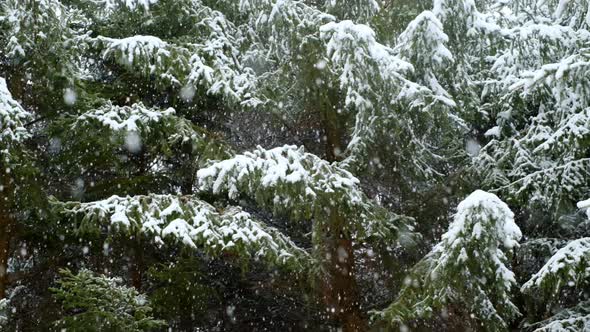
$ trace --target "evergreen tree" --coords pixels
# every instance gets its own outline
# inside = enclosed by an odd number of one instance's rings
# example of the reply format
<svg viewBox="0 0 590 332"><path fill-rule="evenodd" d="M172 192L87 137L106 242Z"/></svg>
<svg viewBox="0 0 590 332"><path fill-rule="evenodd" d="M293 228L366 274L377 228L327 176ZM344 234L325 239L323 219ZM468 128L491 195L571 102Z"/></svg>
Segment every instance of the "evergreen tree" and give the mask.
<svg viewBox="0 0 590 332"><path fill-rule="evenodd" d="M520 314L517 307L510 299L510 290L516 283L514 274L506 265L507 258L501 248L511 250L517 246L522 234L514 222L514 215L507 205L495 195L477 190L459 204L453 221L439 243L412 270L406 280L398 298L394 303L382 312L378 313L378 317L393 323L408 323L414 319L426 317L445 309L447 313L457 314L474 321L473 328L491 331L499 331L506 330L510 321Z"/></svg>
<svg viewBox="0 0 590 332"><path fill-rule="evenodd" d="M369 329L368 310L376 309L376 328L394 328L408 323L434 329L506 330L518 327L538 331L584 329L587 324L588 199L590 170L589 47L590 9L588 0L514 1L480 0L391 1L327 0L7 0L0 2L0 325L9 330L39 330L56 321L65 329L162 329L160 317L173 329ZM474 192L461 202L454 216L451 208L469 192ZM519 246L510 269L507 255ZM520 295L511 291L520 282Z"/></svg>
<svg viewBox="0 0 590 332"><path fill-rule="evenodd" d="M382 240L395 239L402 235L408 236L409 224L408 219L393 215L367 198L358 187L359 180L347 171L318 157L291 146L268 150L260 148L255 151L216 163L197 172L197 177L203 190L210 190L215 194L226 193L230 199L236 200L243 196L253 198L261 206L269 209L275 213L287 215L294 219L313 221L311 236L314 254L318 261L328 258L321 267L327 275L322 276L325 290L324 299L329 311L334 312L348 330L362 329L364 324L359 312L358 291L355 278L354 241L365 242L373 238Z"/></svg>

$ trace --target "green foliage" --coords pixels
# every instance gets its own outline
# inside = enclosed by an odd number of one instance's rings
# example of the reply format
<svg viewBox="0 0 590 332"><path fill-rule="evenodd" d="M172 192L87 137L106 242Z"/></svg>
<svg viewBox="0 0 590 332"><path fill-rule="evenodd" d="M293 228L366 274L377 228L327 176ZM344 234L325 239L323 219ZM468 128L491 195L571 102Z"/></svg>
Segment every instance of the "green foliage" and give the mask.
<svg viewBox="0 0 590 332"><path fill-rule="evenodd" d="M12 96L7 86L5 79L0 76L0 163L8 167L15 163L15 155L22 151L23 141L30 138L30 134L24 126L27 121L31 119L31 114L24 109Z"/></svg>
<svg viewBox="0 0 590 332"><path fill-rule="evenodd" d="M202 320L206 317L208 308L220 305L215 290L207 281L200 270L200 264L199 259L181 257L176 261L169 264L159 264L150 268L148 273L155 286L155 290L150 295L150 299L159 317L163 317L170 321L175 322L179 324L177 328L183 327L184 321L198 321Z"/></svg>
<svg viewBox="0 0 590 332"><path fill-rule="evenodd" d="M494 29L510 47L506 47L493 56L493 65L489 73L491 80L484 86L484 94L490 97L490 104L485 106L496 116L496 126L486 133L491 139L476 160L475 167L483 170L484 185L495 189L519 205L532 205L543 206L544 210L557 218L573 210L575 202L584 198L589 189L588 182L590 160L588 156L590 134L588 130L590 101L588 94L590 86L585 78L590 67L587 29L577 20L587 15L588 3L567 2L548 2L540 6L531 8L538 16L539 25L527 25L519 14L527 10L527 6L514 8L516 16Z"/></svg>
<svg viewBox="0 0 590 332"><path fill-rule="evenodd" d="M413 20L422 12L431 8L432 4L432 1L424 0L398 0L394 1L389 1L384 4L381 9L373 19L370 25L376 32L378 36L378 39L388 45L395 45L397 37L405 30L409 23Z"/></svg>
<svg viewBox="0 0 590 332"><path fill-rule="evenodd" d="M360 23L367 23L380 11L380 4L375 0L351 0L333 1L327 0L325 3L325 11L335 16L340 20L354 20Z"/></svg>
<svg viewBox="0 0 590 332"><path fill-rule="evenodd" d="M280 266L303 274L320 269L334 274L322 279L323 287L347 309L361 311L374 298L389 300L401 286L396 302L377 315L386 325L400 325L449 313L464 319L463 329L505 330L524 308L531 321L545 319L551 307L584 300L588 289L588 225L573 206L590 192L590 87L588 77L590 65L589 0L512 1L494 0L338 0L6 0L0 2L0 230L3 251L1 289L28 282L20 274L53 274L59 266L101 266L98 246L104 242L118 247L103 251L111 265L126 261L114 274L132 273L133 283L145 281L159 313L177 326L230 315L222 309L205 314L216 283L199 274L210 261L257 267L260 259L266 272ZM139 294L112 279L83 270L78 275L65 270L56 292L67 312L60 326L72 329L124 330L160 327ZM279 303L314 303L304 311L320 306L292 285L274 288L274 282L292 277L267 274L256 279L257 288L269 280L270 290L236 302L274 301L265 310ZM393 281L424 252L452 218L447 209L464 193L480 186L508 200L517 217L496 196L478 191L461 204L443 240L411 270L403 286ZM586 302L526 328L543 330L584 328L588 324ZM520 234L515 217L529 238L515 261L519 280L530 279L521 289L528 306L517 308L510 292L517 279L507 266L507 252L516 247ZM372 262L383 256L397 257L395 277L374 277ZM406 245L415 238L414 218L420 222L424 251ZM33 289L27 284L25 301L45 294L47 285ZM167 250L191 256L167 265ZM327 315L352 316L336 307L328 306ZM247 287L234 276L227 276L230 287ZM6 300L0 300L0 324L7 309ZM148 262L156 262L147 278L143 254ZM546 307L545 317L533 317L538 306ZM87 243L92 250L81 253L76 248ZM360 280L372 285L370 290L355 285ZM216 277L223 268L208 265ZM312 329L299 321L290 326ZM320 328L333 324L324 318ZM401 210L415 218L394 214ZM239 289L228 294L248 294Z"/></svg>
<svg viewBox="0 0 590 332"><path fill-rule="evenodd" d="M43 106L38 110L44 113L55 113L56 109L67 106L63 98L64 89L77 86L86 75L83 69L84 65L79 60L82 55L89 50L88 35L84 27L88 25L86 18L76 9L65 5L59 0L42 0L30 1L6 0L0 6L0 49L2 49L3 59L0 63L6 77L17 87L14 92L18 98L30 103L34 100ZM34 85L35 89L30 88Z"/></svg>
<svg viewBox="0 0 590 332"><path fill-rule="evenodd" d="M444 33L442 24L436 16L430 11L424 11L408 24L406 30L399 35L397 44L395 50L403 60L406 60L414 66L415 70L413 75L419 83L429 87L438 97L452 107L456 106L455 102L451 100L448 93L438 81L439 78L443 78L448 81L449 75L448 69L454 64L454 60L453 56L446 46L449 40L447 35Z"/></svg>
<svg viewBox="0 0 590 332"><path fill-rule="evenodd" d="M250 68L243 65L240 49L246 40L235 26L220 13L195 0L169 1L164 0L155 2L148 7L130 6L125 2L119 2L103 8L104 14L97 28L99 35L92 39L92 44L106 62L119 65L128 72L150 80L160 89L167 92L174 91L182 100L191 101L196 96L220 96L229 104L249 103L256 104L257 100L250 100L256 85L256 78Z"/></svg>
<svg viewBox="0 0 590 332"><path fill-rule="evenodd" d="M166 326L165 322L157 320L150 315L152 309L147 299L133 288L122 285L122 280L117 278L110 278L103 275L97 276L91 271L83 269L76 274L67 269L60 270L61 277L57 282L57 287L52 289L55 297L61 304L67 315L55 323L58 327L74 331L142 331L153 330Z"/></svg>

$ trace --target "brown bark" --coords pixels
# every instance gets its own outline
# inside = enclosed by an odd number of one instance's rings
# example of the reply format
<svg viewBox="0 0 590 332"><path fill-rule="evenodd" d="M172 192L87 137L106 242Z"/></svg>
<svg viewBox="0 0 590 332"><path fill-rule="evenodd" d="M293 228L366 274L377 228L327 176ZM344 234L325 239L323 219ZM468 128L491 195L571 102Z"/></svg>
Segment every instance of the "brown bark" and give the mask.
<svg viewBox="0 0 590 332"><path fill-rule="evenodd" d="M330 109L333 105L326 105L327 109L324 113L323 120L323 124L324 130L326 137L326 159L331 162L340 160L341 154L343 153L341 139L341 133L340 129L338 125L338 119L337 115L335 111Z"/></svg>
<svg viewBox="0 0 590 332"><path fill-rule="evenodd" d="M355 260L353 243L346 231L345 220L335 208L331 210L330 222L326 231L327 235L326 244L327 257L329 266L327 279L324 286L324 301L328 309L336 320L340 323L344 331L363 331L367 329L367 324L360 309L360 295L355 277Z"/></svg>
<svg viewBox="0 0 590 332"><path fill-rule="evenodd" d="M4 299L6 296L6 292L8 285L8 275L7 271L8 265L10 236L9 231L10 226L8 218L3 210L0 214L0 299Z"/></svg>
<svg viewBox="0 0 590 332"><path fill-rule="evenodd" d="M8 261L10 254L10 246L12 222L10 215L7 201L5 199L5 193L9 192L7 175L0 175L2 178L1 184L3 185L3 190L0 194L0 299L6 298L6 291L8 287Z"/></svg>
<svg viewBox="0 0 590 332"><path fill-rule="evenodd" d="M367 323L360 308L360 294L355 277L355 257L352 238L347 228L347 220L338 212L337 208L331 208L329 222L324 230L324 237L326 241L326 251L328 276L324 283L323 296L325 304L334 317L345 331L367 331ZM337 96L330 93L321 105L323 125L326 138L326 159L331 162L338 161L343 153L342 136L339 124L339 119L335 109Z"/></svg>
<svg viewBox="0 0 590 332"><path fill-rule="evenodd" d="M181 182L181 191L183 195L192 195L193 193L193 187L195 183L195 176L196 172L195 168L191 165L190 166L191 162L186 163L190 165L184 168L188 174L189 175L184 175L184 176Z"/></svg>

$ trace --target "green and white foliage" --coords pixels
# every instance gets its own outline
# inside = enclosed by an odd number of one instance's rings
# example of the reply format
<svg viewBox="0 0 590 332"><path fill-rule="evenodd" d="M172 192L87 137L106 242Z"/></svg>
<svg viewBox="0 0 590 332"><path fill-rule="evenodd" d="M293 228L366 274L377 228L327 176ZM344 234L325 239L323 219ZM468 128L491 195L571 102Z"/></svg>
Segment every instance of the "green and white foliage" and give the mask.
<svg viewBox="0 0 590 332"><path fill-rule="evenodd" d="M589 189L587 180L590 171L590 162L588 158L590 113L589 85L587 78L590 68L589 54L590 36L586 23L582 23L578 18L587 16L588 4L584 1L546 1L537 8L534 4L524 3L511 14L498 31L509 47L505 47L492 57L491 77L484 88L493 104L488 108L496 118L497 125L485 134L492 139L476 160L476 168L488 170L484 173L486 186L493 188L518 202L543 206L552 213L560 214L573 208L574 203L582 199Z"/></svg>
<svg viewBox="0 0 590 332"><path fill-rule="evenodd" d="M369 23L374 16L379 12L380 8L378 1L374 0L325 0L325 11L335 16L340 20L351 20L360 23Z"/></svg>
<svg viewBox="0 0 590 332"><path fill-rule="evenodd" d="M412 146L418 157L416 163L406 159L397 161L399 168L413 169L424 174L431 175L437 172L432 166L432 159L438 159L437 143L426 138L441 136L432 132L450 122L444 108L453 104L451 100L434 94L427 88L410 81L405 77L413 71L412 65L398 58L391 48L378 42L373 31L369 26L346 20L337 22L335 18L301 2L283 1L275 3L267 1L242 1L242 7L256 18L255 24L258 28L259 43L253 44L252 60L264 63L260 67L268 68L262 74L268 84L261 88L268 107L274 108L287 119L294 117L303 110L321 113L323 117L330 117L326 113L337 111L337 118L330 120L342 122L346 128L349 143L346 151L336 151L336 156L347 157L346 167L361 168L377 156L377 141L396 132L396 139L404 142L396 146ZM421 121L426 123L422 128L408 128L406 124ZM296 77L296 81L286 88L279 82ZM407 154L388 151L387 156L403 156Z"/></svg>
<svg viewBox="0 0 590 332"><path fill-rule="evenodd" d="M587 285L590 274L590 238L581 238L570 242L564 247L557 251L538 272L533 275L522 287L522 292L529 294L533 294L540 290L547 300L551 300L558 296L561 289L567 286L571 287Z"/></svg>
<svg viewBox="0 0 590 332"><path fill-rule="evenodd" d="M18 80L20 85L32 84L33 93L39 98L47 97L40 91L49 91L61 97L61 89L74 85L88 74L83 69L80 58L84 52L88 50L88 31L84 29L88 24L87 19L79 11L56 0L23 1L17 0L5 0L0 5L0 54L2 58L0 65Z"/></svg>
<svg viewBox="0 0 590 332"><path fill-rule="evenodd" d="M300 1L249 0L240 0L240 10L248 15L255 27L261 30L256 34L262 38L261 42L273 47L269 51L274 52L278 55L282 54L295 54L299 48L305 46L300 43L313 42L312 35L317 33L320 25L331 21L335 21L335 17L319 10Z"/></svg>
<svg viewBox="0 0 590 332"><path fill-rule="evenodd" d="M578 202L577 205L578 208L585 212L589 220L590 220L590 199L586 199L586 200Z"/></svg>
<svg viewBox="0 0 590 332"><path fill-rule="evenodd" d="M451 37L452 44L456 47L465 42L467 38L475 34L474 28L477 21L479 12L476 7L476 4L474 0L435 0L433 4L433 9L432 11L444 25L446 31L452 32Z"/></svg>
<svg viewBox="0 0 590 332"><path fill-rule="evenodd" d="M14 303L19 300L19 296L21 296L26 290L25 286L20 285L16 286L9 291L6 297L0 300L0 331L9 331L12 320L17 314Z"/></svg>
<svg viewBox="0 0 590 332"><path fill-rule="evenodd" d="M359 241L370 238L393 239L412 229L408 219L394 215L367 198L359 187L359 180L347 171L316 156L294 146L285 146L268 150L259 147L253 151L238 155L230 159L218 162L196 172L200 190L228 196L232 200L247 197L254 199L258 205L269 209L278 214L287 215L296 220L313 220L320 225L327 225L333 210L346 217L347 224L343 226L343 231L356 235L355 239Z"/></svg>
<svg viewBox="0 0 590 332"><path fill-rule="evenodd" d="M585 237L571 241L556 251L538 271L532 275L528 281L522 286L521 291L532 300L541 301L544 308L562 307L562 301L567 294L580 302L573 307L562 309L553 316L540 322L524 326L530 331L581 331L590 328L590 310L588 306L588 301L580 301L586 298L586 291L588 287L590 278L590 238ZM578 202L578 207L583 210L589 206L587 201Z"/></svg>
<svg viewBox="0 0 590 332"><path fill-rule="evenodd" d="M442 149L454 145L445 140L455 135L460 122L458 118L447 111L455 103L444 94L433 93L429 88L409 80L414 70L413 66L396 55L394 50L378 41L371 27L348 20L341 20L311 5L298 1L243 0L239 3L241 10L250 16L250 25L256 26L256 37L248 52L248 61L262 78L257 90L257 99L263 101L265 107L279 114L285 122L296 121L299 117L314 116L324 122L329 122L342 131L347 147L339 147L333 152L337 159L345 159L342 166L350 170L363 170L370 164L379 164L378 160L393 158L397 169L402 173L416 173L426 178L441 174L444 167L444 157L455 148ZM347 12L356 10L354 4L339 2L324 2L325 9L346 8ZM372 11L376 11L377 3L359 3L364 11L375 5ZM398 151L402 146L414 152L411 159L408 154ZM383 140L397 142L385 146L391 150L384 151ZM450 128L451 134L445 135L441 128ZM284 81L292 82L285 86Z"/></svg>
<svg viewBox="0 0 590 332"><path fill-rule="evenodd" d="M186 245L191 248L198 249L212 256L218 256L223 253L232 253L245 260L252 258L264 260L281 265L290 264L298 266L302 263L301 259L307 256L305 252L279 231L256 220L248 213L237 207L228 206L219 209L193 196L152 195L145 196L131 196L125 197L113 196L104 200L86 203L72 202L52 202L54 213L61 216L67 227L72 227L74 232L81 234L99 233L105 231L144 236L151 240L154 245L163 245L165 241Z"/></svg>
<svg viewBox="0 0 590 332"><path fill-rule="evenodd" d="M547 204L555 213L561 208L571 208L575 202L583 198L590 188L586 179L590 176L590 160L587 153L589 147L590 129L590 104L586 97L588 95L585 77L589 71L588 61L573 62L572 57L567 57L562 63L544 66L530 78L521 81L526 91L533 89L545 93L539 97L549 101L539 104L539 111L530 121L523 130L511 137L507 137L501 140L492 140L484 149L484 153L479 157L478 164L492 170L496 176L490 178L495 182L490 183L508 194L521 200ZM501 132L497 127L493 134Z"/></svg>
<svg viewBox="0 0 590 332"><path fill-rule="evenodd" d="M76 275L68 269L60 270L61 277L57 282L57 287L51 289L55 297L61 304L66 316L55 322L56 326L63 329L72 330L100 331L104 329L118 331L141 331L154 330L166 326L165 322L157 320L150 315L152 309L147 298L132 287L124 286L121 278L110 278L104 275L96 275L91 271L83 268Z"/></svg>
<svg viewBox="0 0 590 332"><path fill-rule="evenodd" d="M104 137L109 144L125 147L129 152L136 153L145 145L147 149L155 149L162 156L171 155L174 148L188 147L188 151L197 156L202 164L208 159L215 159L229 155L229 151L223 150L220 144L206 134L206 132L193 125L190 121L176 115L176 111L172 107L165 110L154 108L148 108L141 103L134 104L130 106L121 106L113 105L110 101L98 108L90 110L78 116L67 118L65 125L71 130L69 134L78 137L88 133L95 136L99 133L104 133ZM93 141L88 136L86 143Z"/></svg>
<svg viewBox="0 0 590 332"><path fill-rule="evenodd" d="M4 299L0 299L0 329L1 329L3 325L7 322L8 318L7 319L8 313L7 311L9 302L6 298Z"/></svg>
<svg viewBox="0 0 590 332"><path fill-rule="evenodd" d="M59 51L56 45L65 48L72 42L71 38L77 37L77 32L70 27L74 23L79 23L80 16L76 15L59 1L55 0L46 0L26 2L15 0L6 0L0 8L0 22L4 28L1 37L4 58L12 63L21 63L29 61L33 58L41 59L37 53L43 46L51 46L46 51L52 50Z"/></svg>
<svg viewBox="0 0 590 332"><path fill-rule="evenodd" d="M158 3L158 0L102 0L106 5L108 9L116 10L122 6L124 6L130 10L142 10L148 11L154 4Z"/></svg>
<svg viewBox="0 0 590 332"><path fill-rule="evenodd" d="M524 326L527 331L538 332L566 332L585 331L590 329L590 301L584 301L571 308L563 309L553 316L545 320L532 324Z"/></svg>
<svg viewBox="0 0 590 332"><path fill-rule="evenodd" d="M78 115L65 116L52 124L50 131L51 136L50 151L59 163L57 171L66 172L62 177L70 175L96 185L92 188L98 196L91 196L86 199L104 198L99 194L104 188L114 185L123 186L118 193L138 193L134 190L126 191L141 183L152 186L153 190L158 190L157 183L166 183L171 191L177 191L174 187L188 181L192 184L192 174L185 175L186 179L178 177L179 170L187 170L191 173L211 159L225 158L231 156L231 149L223 144L209 132L192 124L189 120L177 115L173 108L162 109L146 107L143 103L137 103L130 106L117 106L108 101L96 108L88 110ZM190 193L190 188L184 187L185 193ZM130 179L129 174L138 174ZM81 198L80 192L76 197Z"/></svg>
<svg viewBox="0 0 590 332"><path fill-rule="evenodd" d="M432 12L442 24L443 30L448 37L447 47L453 56L453 63L447 70L437 74L439 81L449 82L444 85L457 104L461 117L477 130L481 130L480 126L488 120L490 114L488 102L493 104L497 100L490 96L487 90L490 79L490 61L499 53L506 44L502 37L498 23L503 19L503 14L487 1L461 0L435 0Z"/></svg>
<svg viewBox="0 0 590 332"><path fill-rule="evenodd" d="M335 21L335 17L299 1L245 0L240 0L240 12L247 15L246 23L250 30L254 31L253 41L246 53L246 61L254 68L259 79L257 98L263 101L266 108L278 112L286 119L290 119L309 108L318 105L320 97L326 94L328 89L319 89L322 82L322 69L326 62L322 43L319 39L319 28L326 23ZM291 83L287 86L282 85L286 81Z"/></svg>
<svg viewBox="0 0 590 332"><path fill-rule="evenodd" d="M22 108L20 104L15 100L13 98L7 87L6 80L0 76L0 157L4 163L5 162L9 161L11 150L28 138L30 137L30 134L24 126L26 122L31 119L31 114Z"/></svg>
<svg viewBox="0 0 590 332"><path fill-rule="evenodd" d="M424 11L408 24L407 28L399 37L394 51L399 54L400 58L412 64L415 69L414 75L419 83L428 87L437 95L446 98L450 99L449 94L438 81L437 76L447 73L454 61L453 56L446 46L448 42L448 37L443 30L442 24L436 16L430 11ZM448 104L454 105L454 102L447 101Z"/></svg>
<svg viewBox="0 0 590 332"><path fill-rule="evenodd" d="M416 153L410 158L404 158L404 153L388 150L389 154L402 158L395 163L407 169L411 169L423 176L431 176L437 174L436 168L432 166L439 157L435 139L431 140L437 127L441 127L451 120L444 107L454 106L453 101L443 96L434 95L428 88L410 81L404 77L413 71L412 65L398 58L392 49L375 41L375 33L368 26L356 24L350 21L342 21L337 23L327 23L320 28L320 36L325 42L329 63L328 67L338 79L341 93L345 98L342 107L355 115L355 121L348 147L344 154L348 158L343 163L355 167L368 164L374 154L380 140L393 132L400 141L398 146L412 146ZM411 126L417 122L423 123L423 127Z"/></svg>
<svg viewBox="0 0 590 332"><path fill-rule="evenodd" d="M220 12L212 9L197 0L142 2L144 8L141 10L124 2L117 2L115 7L107 5L104 24L98 31L109 35L93 38L93 45L102 52L102 56L105 61L112 61L134 73L146 78L152 78L155 85L164 89L171 88L180 94L181 98L191 102L195 93L220 96L230 103L238 103L245 102L249 105L255 105L259 102L251 98L258 81L251 69L242 64L242 54L241 50L246 39L242 32ZM110 29L111 25L124 27L118 30ZM159 12L165 15L154 15Z"/></svg>
<svg viewBox="0 0 590 332"><path fill-rule="evenodd" d="M543 76L554 70L558 64L587 47L588 33L587 29L580 29L573 24L556 19L556 1L546 1L542 3L530 2L504 3L499 11L503 14L494 19L497 23L494 30L499 39L497 54L491 54L487 60L491 65L488 78L484 86L484 94L499 95L501 102L491 103L497 116L497 120L504 134L521 129L531 110L527 107L521 107L523 102L532 102L532 106L542 105L546 108L554 102L547 97L559 91L543 85L543 80L550 84L561 80ZM559 1L560 5L580 13L585 12L587 7L581 7L573 1ZM561 66L563 75L567 70L566 66ZM536 89L529 89L536 83L540 83ZM526 88L523 93L522 87Z"/></svg>
<svg viewBox="0 0 590 332"><path fill-rule="evenodd" d="M454 304L460 307L464 314L473 318L480 329L491 331L505 331L508 327L508 323L521 314L510 298L511 288L517 284L513 272L506 266L507 258L502 249L509 250L516 248L522 235L520 230L514 222L514 215L505 203L493 194L477 190L460 203L453 221L448 230L442 237L442 241L412 269L396 301L383 311L378 313L377 317L393 324L407 323L415 319L428 317Z"/></svg>

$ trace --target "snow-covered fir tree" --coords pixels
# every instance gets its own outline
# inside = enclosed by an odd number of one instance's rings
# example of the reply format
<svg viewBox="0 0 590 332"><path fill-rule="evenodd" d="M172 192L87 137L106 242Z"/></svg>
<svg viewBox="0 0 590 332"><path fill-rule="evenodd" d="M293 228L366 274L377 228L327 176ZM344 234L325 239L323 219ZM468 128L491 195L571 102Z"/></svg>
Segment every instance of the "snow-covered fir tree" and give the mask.
<svg viewBox="0 0 590 332"><path fill-rule="evenodd" d="M511 288L516 285L515 275L507 265L507 258L504 250L512 250L516 248L522 235L520 230L514 221L514 213L495 195L477 189L458 205L453 221L439 243L413 268L407 278L396 302L377 315L381 319L400 324L407 323L414 319L431 316L443 311L448 315L458 315L474 322L470 325L475 329L494 331L506 330L510 322L520 314L510 295Z"/></svg>

